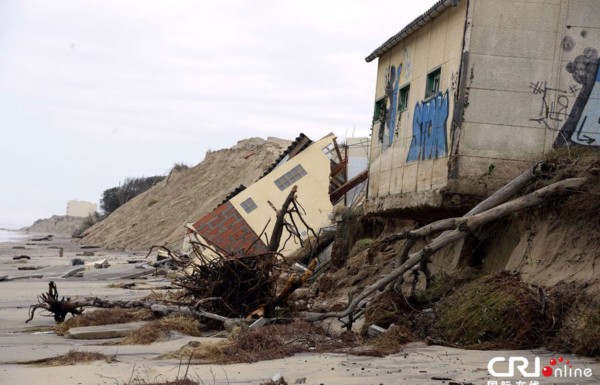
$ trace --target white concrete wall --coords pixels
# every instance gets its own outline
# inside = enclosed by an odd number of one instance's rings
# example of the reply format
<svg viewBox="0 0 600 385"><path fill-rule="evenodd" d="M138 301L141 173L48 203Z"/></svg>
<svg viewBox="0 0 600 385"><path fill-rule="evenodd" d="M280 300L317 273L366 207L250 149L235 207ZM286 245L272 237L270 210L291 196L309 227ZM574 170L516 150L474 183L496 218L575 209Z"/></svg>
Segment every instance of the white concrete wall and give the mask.
<svg viewBox="0 0 600 385"><path fill-rule="evenodd" d="M568 136L567 142L593 146L600 143L597 102L593 101L594 95L584 98L581 94L585 82L578 82L568 70L571 62L583 62L584 51L597 63L597 53L600 49L600 2L593 0L473 0L472 5L472 27L470 31L468 96L460 135L458 179L472 181L485 180L487 184L498 185L517 174L550 151L567 143L556 142L559 135ZM569 117L579 97L581 104L588 106L587 113ZM580 124L587 114L584 133L574 133L572 128Z"/></svg>
<svg viewBox="0 0 600 385"><path fill-rule="evenodd" d="M469 0L460 2L460 6L449 9L380 57L375 101L384 96L392 67L396 70L401 64L404 71L410 64L410 70L400 74L397 88L392 82L391 90L410 84L409 108L397 116L395 122L386 122L383 143L378 140L378 124L373 128L368 209L376 210L441 204L442 199L437 192L481 195L490 193L554 149L568 145L600 148L600 79L597 72L600 49L600 0ZM410 147L414 140L416 107L422 100L427 73L440 64L442 69L442 91L449 90L449 114L446 125L448 154L415 159L410 156ZM455 117L459 125L451 128L455 102L465 107L462 117ZM464 90L464 101L454 87L461 67L464 75L459 87ZM390 130L395 131L391 145L388 140ZM462 47L466 58L463 62Z"/></svg>

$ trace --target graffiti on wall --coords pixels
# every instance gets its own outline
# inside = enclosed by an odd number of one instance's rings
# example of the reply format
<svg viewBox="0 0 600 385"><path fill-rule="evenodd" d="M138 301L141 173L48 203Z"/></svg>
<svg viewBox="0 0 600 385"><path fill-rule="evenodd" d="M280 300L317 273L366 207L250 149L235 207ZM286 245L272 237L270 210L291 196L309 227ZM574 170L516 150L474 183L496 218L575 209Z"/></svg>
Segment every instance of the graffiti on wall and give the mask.
<svg viewBox="0 0 600 385"><path fill-rule="evenodd" d="M547 82L541 82L531 83L530 87L540 99L540 108L538 116L530 120L535 121L552 130L560 128L554 142L554 148L570 145L592 147L600 147L600 58L596 48L587 47L564 67L573 82L564 89L548 86ZM577 35L571 26L567 26L568 34L561 40L561 47L564 53L570 53L587 38L589 33L586 29L581 29L577 38L572 37Z"/></svg>
<svg viewBox="0 0 600 385"><path fill-rule="evenodd" d="M406 48L405 47L403 54L403 59L402 64L404 68L403 71L404 71L402 75L404 81L408 80L411 76L412 72L412 63L411 63L409 54Z"/></svg>
<svg viewBox="0 0 600 385"><path fill-rule="evenodd" d="M397 66L393 65L385 69L384 75L385 95L386 100L385 107L385 113L380 116L380 125L378 138L385 148L391 147L395 137L398 133L398 127L400 123L398 107L399 88L399 84L404 82L410 78L412 69L407 49L404 48L403 59Z"/></svg>
<svg viewBox="0 0 600 385"><path fill-rule="evenodd" d="M386 96L390 103L389 110L387 117L386 125L388 129L388 141L384 144L390 147L393 143L395 130L394 130L397 114L397 104L399 80L402 73L403 64L400 64L397 69L393 65L391 67L386 75L387 80L386 83Z"/></svg>
<svg viewBox="0 0 600 385"><path fill-rule="evenodd" d="M571 74L573 78L581 87L578 95L554 143L555 148L568 145L600 147L600 73L599 69L600 61L597 50L593 48L586 48L581 55L577 56L573 61L568 63L566 70Z"/></svg>
<svg viewBox="0 0 600 385"><path fill-rule="evenodd" d="M422 160L433 159L447 155L447 147L446 126L449 113L449 91L444 93L440 93L433 97L420 102L415 107L413 118L413 134L406 161L411 162Z"/></svg>
<svg viewBox="0 0 600 385"><path fill-rule="evenodd" d="M539 82L529 84L533 94L540 98L540 108L538 116L529 120L539 123L547 128L552 129L553 122L562 122L568 117L569 107L569 96L576 96L580 89L580 87L576 84L570 85L567 90L549 87L546 81L537 81ZM556 96L556 101L553 100Z"/></svg>

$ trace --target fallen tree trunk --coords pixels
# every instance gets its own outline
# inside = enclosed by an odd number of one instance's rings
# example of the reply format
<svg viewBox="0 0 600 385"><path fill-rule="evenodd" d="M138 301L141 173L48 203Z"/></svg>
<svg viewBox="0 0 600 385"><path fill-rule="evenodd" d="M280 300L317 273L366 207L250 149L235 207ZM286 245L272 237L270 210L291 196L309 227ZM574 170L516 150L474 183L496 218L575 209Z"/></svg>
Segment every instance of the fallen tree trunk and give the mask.
<svg viewBox="0 0 600 385"><path fill-rule="evenodd" d="M548 198L580 187L586 182L587 178L573 178L557 182L514 200L474 215L463 217L458 221L457 229L444 233L436 238L421 250L410 255L407 261L379 280L366 288L350 302L346 309L339 312L317 313L303 313L302 317L312 322L329 318L340 318L351 316L361 302L376 292L383 289L388 285L396 280L413 267L447 245L464 237L470 231L474 231L483 225L519 210L539 204Z"/></svg>
<svg viewBox="0 0 600 385"><path fill-rule="evenodd" d="M226 317L200 309L197 302L196 306L178 305L171 305L153 301L135 300L108 300L95 297L87 297L74 300L66 299L68 300L57 301L57 296L53 295L50 296L50 302L46 301L48 294L44 294L40 297L44 302L34 305L30 309L30 317L26 323L32 320L36 309L41 308L49 312L53 313L56 321L61 323L64 319L66 314L70 312L74 315L79 315L83 313L83 308L87 307L106 308L146 308L150 310L155 314L163 316L173 313L189 315L199 318L204 318L222 322L234 319ZM56 285L53 289L56 290ZM210 298L211 300L216 298Z"/></svg>
<svg viewBox="0 0 600 385"><path fill-rule="evenodd" d="M546 163L540 162L521 174L477 205L461 218L472 216L481 213L507 201L512 198L529 183L533 180L547 173L544 169L548 168ZM429 224L418 229L389 235L378 241L371 246L369 252L370 257L373 257L374 253L381 250L389 244L402 240L407 240L407 243L400 255L407 255L418 239L424 239L425 237L454 229L458 224L460 218L447 218ZM400 262L405 262L406 257L403 257Z"/></svg>

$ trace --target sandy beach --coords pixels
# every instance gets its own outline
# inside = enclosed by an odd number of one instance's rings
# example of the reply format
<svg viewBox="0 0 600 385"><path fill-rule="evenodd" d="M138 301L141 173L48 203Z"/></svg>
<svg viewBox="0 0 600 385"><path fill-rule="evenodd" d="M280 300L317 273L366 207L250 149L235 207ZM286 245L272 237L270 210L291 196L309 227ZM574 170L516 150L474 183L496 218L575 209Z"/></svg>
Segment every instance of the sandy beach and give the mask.
<svg viewBox="0 0 600 385"><path fill-rule="evenodd" d="M486 384L490 381L506 380L493 377L488 373L487 364L493 357L521 356L533 361L538 356L543 365L559 355L543 350L513 351L470 351L415 343L407 345L402 352L380 358L331 353L323 354L299 354L287 358L247 364L221 365L192 365L188 368L175 359L157 359L163 354L174 351L192 341L207 343L215 338L191 337L175 334L167 341L144 345L105 345L106 340L79 340L58 336L51 332L30 332L53 326L54 319L38 315L26 325L29 305L36 303L37 295L47 290L49 279L56 281L60 296L97 296L109 299L140 298L148 294L149 290L132 290L109 287L110 283L130 280L120 278L136 267L127 261L143 259L145 252L112 251L93 249L93 256L89 249L83 250L67 237L57 237L50 241L31 241L34 235L20 241L0 243L0 275L13 279L0 282L0 384L23 385L44 385L50 382L63 385L88 384L127 384L135 380L139 383L170 380L183 377L183 373L188 369L188 378L206 384L259 384L280 373L288 383L331 384ZM114 362L97 361L93 363L67 366L47 367L19 364L26 361L56 356L74 349L89 352L99 352L114 357ZM600 363L592 359L566 356L574 367L591 369L595 376L587 378L532 378L542 384L597 384L600 378ZM61 273L68 270L72 258L81 258L87 263L107 257L111 265L110 269L94 269L86 266L82 277L57 278ZM137 279L139 286L149 288L167 285L170 280L150 275L144 279ZM41 267L36 270L17 270L24 266ZM26 255L31 259L13 260L13 256ZM63 257L59 256L59 248L63 246ZM37 274L43 278L25 278ZM89 255L80 255L87 250Z"/></svg>

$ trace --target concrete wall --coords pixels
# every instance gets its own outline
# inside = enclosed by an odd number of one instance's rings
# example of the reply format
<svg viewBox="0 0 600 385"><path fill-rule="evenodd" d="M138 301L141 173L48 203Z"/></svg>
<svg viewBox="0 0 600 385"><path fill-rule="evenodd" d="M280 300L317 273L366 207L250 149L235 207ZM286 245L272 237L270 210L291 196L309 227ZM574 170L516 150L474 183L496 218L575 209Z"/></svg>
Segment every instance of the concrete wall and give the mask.
<svg viewBox="0 0 600 385"><path fill-rule="evenodd" d="M488 193L522 171L554 148L570 144L585 146L598 146L600 142L600 127L598 119L600 90L596 87L598 55L600 48L600 9L598 0L475 0L471 2L472 23L468 31L468 67L467 94L458 150L457 184L453 187L455 191L475 194Z"/></svg>
<svg viewBox="0 0 600 385"><path fill-rule="evenodd" d="M67 216L82 217L87 217L97 211L97 204L85 201L72 200L67 202L67 206L66 213Z"/></svg>
<svg viewBox="0 0 600 385"><path fill-rule="evenodd" d="M280 210L293 185L298 186L297 199L304 210L303 217L315 232L331 223L328 216L332 211L332 206L329 200L328 192L330 168L330 160L322 150L332 143L335 136L328 135L313 144L231 199L230 202L254 231L259 235L268 223L266 234L271 235L276 218L276 213L271 205ZM273 182L297 166L301 165L306 172L304 176L282 191ZM240 204L251 197L257 207L248 214ZM282 252L285 256L298 248L299 244L290 241ZM289 234L285 231L282 240L282 247ZM300 222L296 220L297 225L302 226ZM309 234L303 234L304 238Z"/></svg>
<svg viewBox="0 0 600 385"><path fill-rule="evenodd" d="M438 190L446 186L448 178L448 157L451 146L450 135L460 67L466 12L466 1L461 1L458 7L451 7L401 42L379 58L375 101L386 97L387 113L384 123L374 122L372 136L368 210L385 210L389 208L417 206L423 204L439 204ZM427 74L441 67L441 81L438 94L425 98ZM410 84L407 110L398 111L399 90Z"/></svg>
<svg viewBox="0 0 600 385"><path fill-rule="evenodd" d="M375 100L387 96L388 114L384 123L381 142L378 122L373 127L368 210L373 211L424 206L437 207L458 198L456 206L469 203L478 196L489 194L553 150L565 146L600 147L600 75L598 71L600 44L600 9L598 0L461 0L459 7L451 7L380 57ZM427 73L440 65L442 69L442 99L422 101ZM396 93L406 84L410 84L409 108L404 112L394 111L393 103L397 103ZM425 135L418 131L423 125L432 127ZM447 117L444 95L447 90Z"/></svg>

